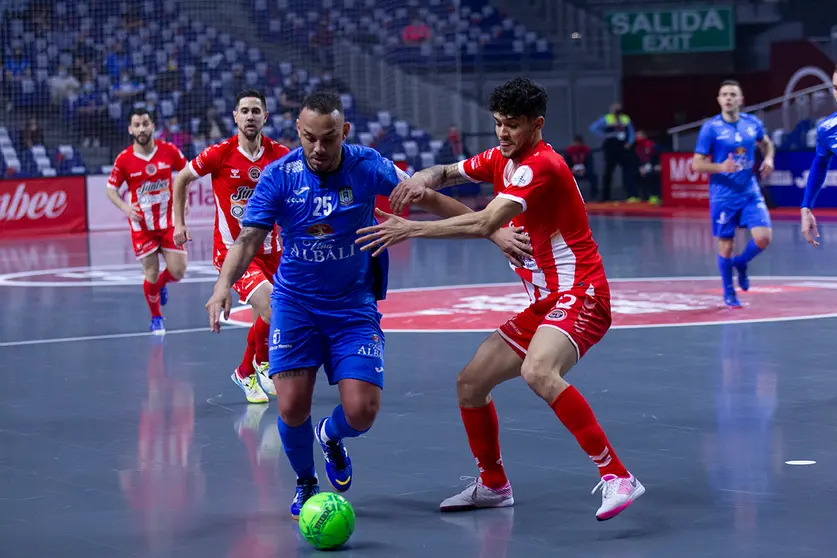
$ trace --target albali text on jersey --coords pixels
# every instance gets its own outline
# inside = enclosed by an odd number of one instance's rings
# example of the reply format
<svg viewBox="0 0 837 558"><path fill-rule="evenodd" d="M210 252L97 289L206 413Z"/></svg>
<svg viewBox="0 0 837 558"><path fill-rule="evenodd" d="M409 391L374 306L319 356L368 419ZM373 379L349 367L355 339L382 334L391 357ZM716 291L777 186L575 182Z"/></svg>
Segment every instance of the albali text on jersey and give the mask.
<svg viewBox="0 0 837 558"><path fill-rule="evenodd" d="M358 229L375 224L374 210L376 195L389 196L393 190L407 175L373 149L357 145L344 145L340 167L334 172L324 175L313 172L307 164L302 148L298 148L265 168L245 211L243 226L271 230L276 223L280 226L283 245L281 262L274 281L275 290L294 296L316 306L340 306L365 303L385 297L388 273L388 253L375 258L355 244Z"/></svg>

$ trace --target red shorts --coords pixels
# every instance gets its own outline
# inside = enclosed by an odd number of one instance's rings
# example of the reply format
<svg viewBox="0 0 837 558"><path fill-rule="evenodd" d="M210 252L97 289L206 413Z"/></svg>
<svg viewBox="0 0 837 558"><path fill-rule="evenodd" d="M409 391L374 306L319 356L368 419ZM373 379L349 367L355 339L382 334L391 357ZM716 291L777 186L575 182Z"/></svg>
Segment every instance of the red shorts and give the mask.
<svg viewBox="0 0 837 558"><path fill-rule="evenodd" d="M274 275L278 269L281 257L281 250L274 253L256 255L241 278L233 285L233 288L239 296L242 302L247 303L252 295L261 285L266 283L272 285ZM215 249L216 255L213 262L217 270L220 271L227 254L227 250L223 250Z"/></svg>
<svg viewBox="0 0 837 558"><path fill-rule="evenodd" d="M530 343L538 328L549 327L557 329L563 333L575 347L579 360L594 345L602 339L609 328L612 321L609 295L588 296L583 288L560 293L556 293L534 303L504 324L499 329L500 335L521 358L525 358Z"/></svg>
<svg viewBox="0 0 837 558"><path fill-rule="evenodd" d="M164 230L152 231L131 231L132 241L133 248L137 259L140 260L160 250L186 254L185 246L177 246L173 241L174 228L171 227Z"/></svg>

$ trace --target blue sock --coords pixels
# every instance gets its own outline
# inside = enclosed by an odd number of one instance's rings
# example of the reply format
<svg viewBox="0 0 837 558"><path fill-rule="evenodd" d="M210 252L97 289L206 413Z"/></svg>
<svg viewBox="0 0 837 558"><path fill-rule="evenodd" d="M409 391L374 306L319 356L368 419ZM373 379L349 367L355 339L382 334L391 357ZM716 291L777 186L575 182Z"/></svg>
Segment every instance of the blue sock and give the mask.
<svg viewBox="0 0 837 558"><path fill-rule="evenodd" d="M757 246L754 240L750 239L744 250L739 255L734 258L733 265L747 264L762 252L764 250Z"/></svg>
<svg viewBox="0 0 837 558"><path fill-rule="evenodd" d="M734 293L733 278L733 260L730 258L725 258L718 254L717 259L718 266L721 276L725 294L729 294Z"/></svg>
<svg viewBox="0 0 837 558"><path fill-rule="evenodd" d="M325 435L329 440L336 441L346 438L351 438L358 437L370 429L359 431L351 427L347 422L342 405L338 405L334 410L330 418L325 423Z"/></svg>
<svg viewBox="0 0 837 558"><path fill-rule="evenodd" d="M314 432L310 416L302 425L295 427L288 426L278 417L278 428L284 449L292 468L299 479L314 478L316 474L314 462Z"/></svg>

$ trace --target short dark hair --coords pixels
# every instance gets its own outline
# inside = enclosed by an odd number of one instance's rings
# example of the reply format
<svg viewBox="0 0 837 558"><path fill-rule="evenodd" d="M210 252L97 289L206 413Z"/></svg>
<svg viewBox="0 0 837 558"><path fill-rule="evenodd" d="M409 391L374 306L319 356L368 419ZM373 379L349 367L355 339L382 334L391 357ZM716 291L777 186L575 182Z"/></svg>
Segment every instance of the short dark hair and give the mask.
<svg viewBox="0 0 837 558"><path fill-rule="evenodd" d="M305 98L302 105L302 109L307 109L325 115L337 111L342 115L344 114L344 108L340 96L336 92L326 91L319 91L311 94Z"/></svg>
<svg viewBox="0 0 837 558"><path fill-rule="evenodd" d="M139 116L141 117L147 115L153 124L155 121L154 114L145 107L137 107L132 109L128 117L129 123L131 122L134 116Z"/></svg>
<svg viewBox="0 0 837 558"><path fill-rule="evenodd" d="M258 98L261 103L263 108L266 109L266 99L263 93L256 89L244 89L237 94L236 98L235 107L238 108L240 101L244 98Z"/></svg>
<svg viewBox="0 0 837 558"><path fill-rule="evenodd" d="M509 117L523 117L534 118L546 116L548 97L546 90L538 84L526 78L519 77L513 79L498 87L491 93L489 103L491 111Z"/></svg>
<svg viewBox="0 0 837 558"><path fill-rule="evenodd" d="M727 79L727 80L722 81L720 87L721 88L725 86L733 86L737 87L741 89L740 83L736 80L731 79Z"/></svg>

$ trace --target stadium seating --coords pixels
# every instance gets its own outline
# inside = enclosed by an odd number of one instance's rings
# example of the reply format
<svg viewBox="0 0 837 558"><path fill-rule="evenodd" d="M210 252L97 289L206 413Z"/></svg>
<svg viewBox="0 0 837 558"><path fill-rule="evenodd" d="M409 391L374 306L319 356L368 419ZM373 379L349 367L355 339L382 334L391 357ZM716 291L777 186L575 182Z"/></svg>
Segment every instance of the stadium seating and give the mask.
<svg viewBox="0 0 837 558"><path fill-rule="evenodd" d="M538 67L549 69L553 55L548 41L503 14L483 0L437 0L398 2L391 0L253 0L254 20L261 23L259 30L263 37L280 38L287 42L307 44L323 22L332 35L348 39L387 61L411 71L441 71L448 70L467 71L471 68L502 70L519 70L524 64L531 69ZM428 38L406 45L403 33L414 22L428 32Z"/></svg>
<svg viewBox="0 0 837 558"><path fill-rule="evenodd" d="M0 29L0 39L6 47L4 96L7 112L36 115L45 131L60 126L60 144L26 148L11 127L0 128L1 171L8 176L47 176L108 171L108 165L88 165L81 153L92 146L110 148L110 158L127 144L125 117L133 106L146 106L157 113L157 136L176 141L189 158L194 156L210 142L195 136L209 106L216 108L228 131L233 129L231 113L236 92L247 86L264 90L271 116L264 133L278 139L294 139L292 113L282 102L282 93L297 84L303 94L324 86L340 88L349 120L354 124L350 140L374 146L386 156L405 160L414 171L435 163L445 144L387 111L371 115L360 112L351 91L287 62L267 61L259 49L180 13L174 0L126 4L111 0L63 1L34 3L25 11L7 13L8 23ZM507 20L490 19L502 27ZM516 29L505 24L512 36ZM430 2L441 10L441 2Z"/></svg>

